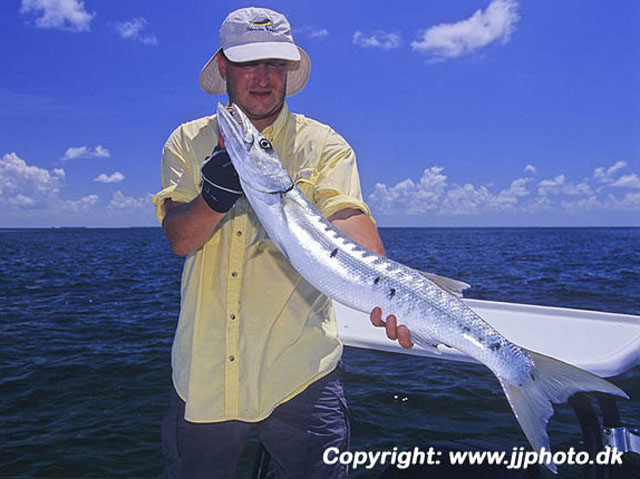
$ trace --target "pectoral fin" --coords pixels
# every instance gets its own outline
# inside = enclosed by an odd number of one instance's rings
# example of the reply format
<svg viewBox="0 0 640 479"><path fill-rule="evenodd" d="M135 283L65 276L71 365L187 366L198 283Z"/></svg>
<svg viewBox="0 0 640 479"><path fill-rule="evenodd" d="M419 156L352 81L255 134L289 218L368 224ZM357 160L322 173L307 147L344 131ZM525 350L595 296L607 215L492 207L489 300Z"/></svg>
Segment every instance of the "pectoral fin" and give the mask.
<svg viewBox="0 0 640 479"><path fill-rule="evenodd" d="M438 346L441 342L429 336L427 336L422 333L418 334L411 332L411 341L415 344L426 350L430 351L438 355L442 355L442 352L438 348Z"/></svg>
<svg viewBox="0 0 640 479"><path fill-rule="evenodd" d="M442 276L438 275L434 273L426 272L421 271L420 273L428 279L446 291L458 297L463 297L463 290L470 288L469 284L464 282Z"/></svg>

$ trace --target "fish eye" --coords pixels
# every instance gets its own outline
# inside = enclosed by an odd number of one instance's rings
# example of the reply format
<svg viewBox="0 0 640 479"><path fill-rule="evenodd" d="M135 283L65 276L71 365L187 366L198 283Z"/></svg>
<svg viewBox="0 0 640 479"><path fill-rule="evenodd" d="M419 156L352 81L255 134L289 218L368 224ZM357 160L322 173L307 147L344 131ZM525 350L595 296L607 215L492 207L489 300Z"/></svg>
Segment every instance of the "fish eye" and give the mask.
<svg viewBox="0 0 640 479"><path fill-rule="evenodd" d="M262 149L267 150L271 150L272 148L272 146L270 142L265 138L261 138L259 141L259 145Z"/></svg>

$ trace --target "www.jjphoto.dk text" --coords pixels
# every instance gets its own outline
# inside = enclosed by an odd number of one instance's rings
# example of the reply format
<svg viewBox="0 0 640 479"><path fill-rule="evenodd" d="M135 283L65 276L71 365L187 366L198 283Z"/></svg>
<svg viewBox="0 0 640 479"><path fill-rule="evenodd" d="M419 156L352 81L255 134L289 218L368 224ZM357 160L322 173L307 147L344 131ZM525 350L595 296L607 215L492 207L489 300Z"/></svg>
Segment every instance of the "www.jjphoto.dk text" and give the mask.
<svg viewBox="0 0 640 479"><path fill-rule="evenodd" d="M431 447L423 450L416 446L411 450L399 450L396 446L392 450L378 451L341 451L336 447L329 447L324 451L323 460L326 464L338 464L349 465L353 470L361 467L371 469L378 465L394 465L399 469L405 469L413 465L439 465L448 459L448 463L452 465L504 465L508 469L524 469L534 465L546 465L550 464L561 465L583 465L587 464L614 465L622 464L622 458L623 452L609 447L592 457L585 451L577 451L572 447L565 451L550 452L543 448L539 451L527 450L523 447L514 447L511 452L503 451L467 451L461 450L444 452Z"/></svg>

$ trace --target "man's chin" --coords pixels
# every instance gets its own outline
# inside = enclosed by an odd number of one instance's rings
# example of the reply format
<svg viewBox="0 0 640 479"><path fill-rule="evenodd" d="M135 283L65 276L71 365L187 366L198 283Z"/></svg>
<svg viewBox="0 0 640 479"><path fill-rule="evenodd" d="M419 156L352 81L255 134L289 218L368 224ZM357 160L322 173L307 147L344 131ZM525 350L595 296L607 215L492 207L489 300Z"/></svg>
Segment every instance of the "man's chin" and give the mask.
<svg viewBox="0 0 640 479"><path fill-rule="evenodd" d="M246 115L251 119L264 119L278 114L283 107L283 103L270 106L250 106L242 108Z"/></svg>

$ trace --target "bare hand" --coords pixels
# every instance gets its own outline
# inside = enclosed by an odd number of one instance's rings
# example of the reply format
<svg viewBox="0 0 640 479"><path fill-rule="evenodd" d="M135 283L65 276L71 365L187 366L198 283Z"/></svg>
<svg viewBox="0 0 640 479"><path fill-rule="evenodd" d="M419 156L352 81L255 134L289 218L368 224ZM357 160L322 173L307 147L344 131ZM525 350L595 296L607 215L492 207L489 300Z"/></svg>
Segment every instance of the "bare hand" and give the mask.
<svg viewBox="0 0 640 479"><path fill-rule="evenodd" d="M382 321L382 312L380 308L376 307L370 312L370 319L373 325L377 327L385 327L386 331L387 337L393 341L397 340L402 347L406 349L409 349L413 347L413 343L411 342L409 330L405 325L397 325L397 318L393 315L387 316L386 321Z"/></svg>

